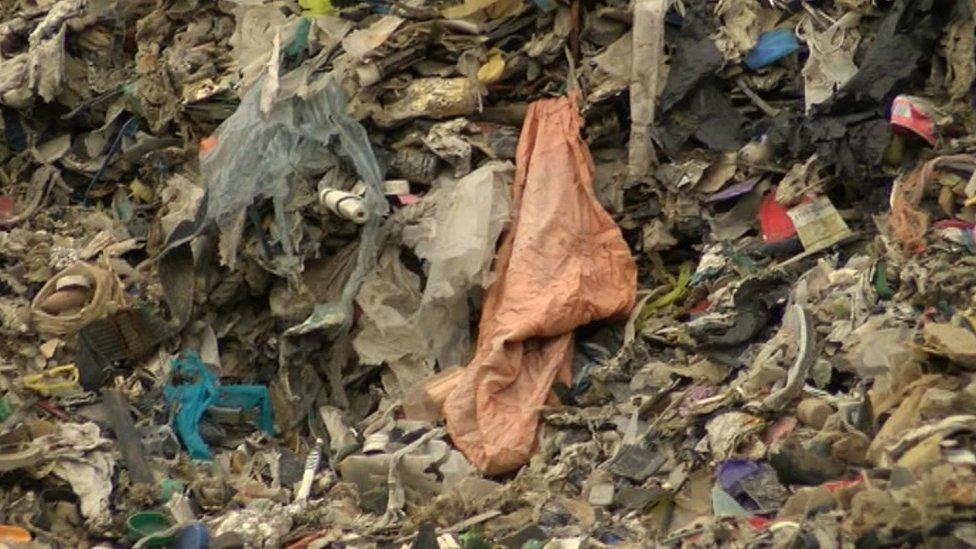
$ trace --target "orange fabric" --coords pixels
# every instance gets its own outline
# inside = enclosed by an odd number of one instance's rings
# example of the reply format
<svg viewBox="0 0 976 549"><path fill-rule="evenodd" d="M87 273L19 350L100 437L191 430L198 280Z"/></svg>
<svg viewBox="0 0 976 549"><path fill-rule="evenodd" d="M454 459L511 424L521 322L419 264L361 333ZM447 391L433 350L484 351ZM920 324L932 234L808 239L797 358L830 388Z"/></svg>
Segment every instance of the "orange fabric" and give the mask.
<svg viewBox="0 0 976 549"><path fill-rule="evenodd" d="M927 162L907 175L893 187L891 195L891 211L890 222L893 234L900 242L904 251L909 254L922 252L924 248L924 237L929 225L929 215L918 207L926 189L937 175L936 169L943 164L956 163L976 165L976 157L964 154L937 157Z"/></svg>
<svg viewBox="0 0 976 549"><path fill-rule="evenodd" d="M529 107L518 144L516 176L513 187L513 221L496 256L496 280L486 292L475 356L467 367L437 379L427 395L442 408L452 441L476 467L492 475L514 470L527 462L535 448L538 414L556 379L569 383L574 329L598 319L627 314L634 305L636 290L636 267L619 228L598 202L593 190L593 160L579 134L581 122L576 106L578 94L535 102Z"/></svg>

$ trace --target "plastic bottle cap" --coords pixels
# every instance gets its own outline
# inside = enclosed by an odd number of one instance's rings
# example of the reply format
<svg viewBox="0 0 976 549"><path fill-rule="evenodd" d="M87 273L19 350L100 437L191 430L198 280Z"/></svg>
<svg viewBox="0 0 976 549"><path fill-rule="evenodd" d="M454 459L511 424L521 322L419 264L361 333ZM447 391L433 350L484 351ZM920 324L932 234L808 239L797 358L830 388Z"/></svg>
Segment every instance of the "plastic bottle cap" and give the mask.
<svg viewBox="0 0 976 549"><path fill-rule="evenodd" d="M129 537L136 540L162 532L170 528L174 525L173 521L168 517L160 512L150 511L136 513L130 516L126 522L126 527ZM168 544L173 541L174 535L166 535L156 536L149 540L147 546L159 546Z"/></svg>

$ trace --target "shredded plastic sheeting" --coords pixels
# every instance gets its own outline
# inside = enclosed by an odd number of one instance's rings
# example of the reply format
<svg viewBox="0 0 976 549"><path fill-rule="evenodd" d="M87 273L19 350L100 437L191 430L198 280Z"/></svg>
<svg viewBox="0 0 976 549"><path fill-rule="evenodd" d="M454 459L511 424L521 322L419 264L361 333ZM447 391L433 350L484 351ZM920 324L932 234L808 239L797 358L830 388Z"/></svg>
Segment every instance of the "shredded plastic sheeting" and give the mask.
<svg viewBox="0 0 976 549"><path fill-rule="evenodd" d="M296 96L276 103L266 117L260 113L260 83L250 90L235 113L221 124L215 133L216 145L202 157L201 170L207 185L207 219L217 223L221 233L223 262L233 268L240 239L245 210L259 198L270 198L273 202L275 220L286 256L294 252L289 237L292 231L292 220L285 211L293 176L304 173L319 173L335 165L337 159L326 152L335 148L354 165L359 176L366 184L364 200L369 217L362 230L356 265L338 303L319 304L306 322L290 330L289 334L298 334L329 326L349 329L352 317L352 303L366 274L375 263L378 252L378 233L381 221L390 208L383 197L381 173L364 128L347 114L344 94L334 80L328 77L316 83L305 97Z"/></svg>
<svg viewBox="0 0 976 549"><path fill-rule="evenodd" d="M854 63L854 52L861 38L856 28L861 18L860 14L849 13L822 32L818 32L812 18L806 17L797 26L797 33L808 47L809 55L802 71L804 82L804 96L807 113L815 105L828 100L837 89L847 83L857 72L857 67Z"/></svg>
<svg viewBox="0 0 976 549"><path fill-rule="evenodd" d="M387 205L382 199L381 174L364 130L359 124L347 116L343 91L328 77L317 90L311 92L304 98L297 96L275 103L266 117L260 113L260 84L251 88L234 114L222 123L215 133L216 145L201 158L201 172L207 184L207 217L220 227L223 262L233 268L241 235L240 230L245 209L262 197L273 201L275 221L286 255L294 251L290 236L293 221L287 216L285 209L294 178L304 174L320 173L335 165L337 159L326 152L334 147L334 139L338 138L339 151L350 159L367 185L367 208L372 216L380 217L386 213Z"/></svg>
<svg viewBox="0 0 976 549"><path fill-rule="evenodd" d="M526 463L534 450L539 408L544 404L556 379L570 384L574 328L596 320L627 314L634 305L636 290L636 268L619 228L598 202L593 189L593 160L579 133L581 121L577 108L578 92L567 97L537 101L529 107L518 145L516 178L513 189L514 219L496 258L497 279L488 290L483 308L475 357L463 370L428 387L428 394L435 403L442 403L448 431L454 443L477 468L492 474L508 472Z"/></svg>

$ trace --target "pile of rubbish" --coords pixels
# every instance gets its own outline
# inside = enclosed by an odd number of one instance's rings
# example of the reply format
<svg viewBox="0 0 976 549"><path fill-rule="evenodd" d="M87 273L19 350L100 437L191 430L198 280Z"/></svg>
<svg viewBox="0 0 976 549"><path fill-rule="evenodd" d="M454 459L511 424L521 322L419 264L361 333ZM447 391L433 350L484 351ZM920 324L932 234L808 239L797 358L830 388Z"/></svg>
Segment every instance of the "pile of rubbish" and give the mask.
<svg viewBox="0 0 976 549"><path fill-rule="evenodd" d="M0 4L0 528L0 547L584 548L627 547L976 546L976 268L976 0L533 0L221 0L11 0Z"/></svg>

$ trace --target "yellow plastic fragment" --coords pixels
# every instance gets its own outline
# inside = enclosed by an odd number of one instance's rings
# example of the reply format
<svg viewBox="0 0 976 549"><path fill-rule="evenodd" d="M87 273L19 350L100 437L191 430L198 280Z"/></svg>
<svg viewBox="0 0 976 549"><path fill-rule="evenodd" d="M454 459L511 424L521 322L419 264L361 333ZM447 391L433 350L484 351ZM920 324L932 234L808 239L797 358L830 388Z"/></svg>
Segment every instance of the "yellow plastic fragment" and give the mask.
<svg viewBox="0 0 976 549"><path fill-rule="evenodd" d="M307 15L325 15L333 12L334 10L330 0L299 0L299 4L305 11Z"/></svg>
<svg viewBox="0 0 976 549"><path fill-rule="evenodd" d="M154 202L156 197L153 189L142 182L138 179L134 179L130 185L131 195L144 203L150 203Z"/></svg>
<svg viewBox="0 0 976 549"><path fill-rule="evenodd" d="M671 287L670 291L643 305L635 324L640 327L653 315L658 311L671 305L686 294L692 277L692 267L688 264L681 265L677 278L666 271L662 266L658 266L656 272L660 278L663 278Z"/></svg>
<svg viewBox="0 0 976 549"><path fill-rule="evenodd" d="M672 290L653 301L645 305L644 311L649 312L653 312L668 306L672 304L684 295L691 279L692 272L689 264L683 264L680 268L677 280L669 275L668 276L673 282Z"/></svg>
<svg viewBox="0 0 976 549"><path fill-rule="evenodd" d="M74 388L78 385L79 377L79 372L77 368L73 363L55 367L38 374L31 374L23 377L23 383L24 387L35 391L45 396L70 390Z"/></svg>
<svg viewBox="0 0 976 549"><path fill-rule="evenodd" d="M477 77L480 82L486 84L491 84L496 82L502 77L505 67L504 59L500 50L496 49L492 49L488 54L488 60L478 69Z"/></svg>

